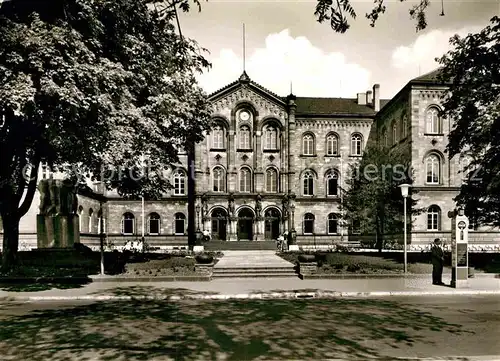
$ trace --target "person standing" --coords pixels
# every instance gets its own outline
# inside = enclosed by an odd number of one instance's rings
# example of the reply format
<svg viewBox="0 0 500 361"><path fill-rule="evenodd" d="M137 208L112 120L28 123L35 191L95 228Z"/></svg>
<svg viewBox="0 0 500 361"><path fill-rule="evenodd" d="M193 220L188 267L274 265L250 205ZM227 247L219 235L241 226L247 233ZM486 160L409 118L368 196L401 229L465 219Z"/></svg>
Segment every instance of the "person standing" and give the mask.
<svg viewBox="0 0 500 361"><path fill-rule="evenodd" d="M435 285L445 285L442 281L442 276L444 261L444 252L441 246L441 242L439 238L436 238L431 248L431 258L433 267L432 276L432 283Z"/></svg>

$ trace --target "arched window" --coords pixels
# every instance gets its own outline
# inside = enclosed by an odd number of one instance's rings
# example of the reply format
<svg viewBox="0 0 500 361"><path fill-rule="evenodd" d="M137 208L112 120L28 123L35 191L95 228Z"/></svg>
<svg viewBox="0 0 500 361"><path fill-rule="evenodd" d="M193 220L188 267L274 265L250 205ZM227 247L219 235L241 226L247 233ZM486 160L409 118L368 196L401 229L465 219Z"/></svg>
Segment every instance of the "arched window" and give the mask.
<svg viewBox="0 0 500 361"><path fill-rule="evenodd" d="M306 213L304 216L303 225L303 233L306 234L313 234L314 232L314 225L315 219L314 215L310 213Z"/></svg>
<svg viewBox="0 0 500 361"><path fill-rule="evenodd" d="M217 125L213 128L212 133L212 147L216 149L224 149L224 129L221 125Z"/></svg>
<svg viewBox="0 0 500 361"><path fill-rule="evenodd" d="M225 174L224 170L220 167L218 167L213 170L213 191L216 192L224 192L225 190Z"/></svg>
<svg viewBox="0 0 500 361"><path fill-rule="evenodd" d="M338 196L338 181L339 177L337 172L333 171L331 171L327 174L326 179L327 195L330 196Z"/></svg>
<svg viewBox="0 0 500 361"><path fill-rule="evenodd" d="M97 233L100 234L105 233L105 220L103 214L102 209L98 211L97 218Z"/></svg>
<svg viewBox="0 0 500 361"><path fill-rule="evenodd" d="M389 144L387 131L385 127L384 127L382 131L383 146L388 147Z"/></svg>
<svg viewBox="0 0 500 361"><path fill-rule="evenodd" d="M175 216L174 233L177 235L184 235L185 233L185 215L182 213L176 213Z"/></svg>
<svg viewBox="0 0 500 361"><path fill-rule="evenodd" d="M251 149L250 136L250 128L247 126L241 126L239 132L239 138L240 142L239 147L242 149Z"/></svg>
<svg viewBox="0 0 500 361"><path fill-rule="evenodd" d="M176 170L174 173L174 195L184 195L186 194L185 189L185 182L186 184L185 173L181 170Z"/></svg>
<svg viewBox="0 0 500 361"><path fill-rule="evenodd" d="M337 234L338 232L338 219L336 215L332 213L331 212L328 216L328 234Z"/></svg>
<svg viewBox="0 0 500 361"><path fill-rule="evenodd" d="M427 230L432 231L438 231L440 230L441 222L441 211L439 207L435 205L433 205L428 208L427 215Z"/></svg>
<svg viewBox="0 0 500 361"><path fill-rule="evenodd" d="M88 218L88 233L93 233L93 209L91 208L89 209Z"/></svg>
<svg viewBox="0 0 500 361"><path fill-rule="evenodd" d="M435 154L430 154L426 159L426 182L429 184L440 184L440 158Z"/></svg>
<svg viewBox="0 0 500 361"><path fill-rule="evenodd" d="M357 134L353 134L351 137L351 155L360 156L362 151L362 139L361 135Z"/></svg>
<svg viewBox="0 0 500 361"><path fill-rule="evenodd" d="M394 121L394 124L392 126L392 139L393 145L397 143L399 140L398 141L397 129L397 125Z"/></svg>
<svg viewBox="0 0 500 361"><path fill-rule="evenodd" d="M278 149L277 145L278 143L277 142L278 136L276 127L270 125L266 127L265 134L265 149L272 150Z"/></svg>
<svg viewBox="0 0 500 361"><path fill-rule="evenodd" d="M303 136L303 155L314 155L315 153L314 141L314 137L310 134L307 134Z"/></svg>
<svg viewBox="0 0 500 361"><path fill-rule="evenodd" d="M78 210L79 220L79 224L80 232L83 232L83 228L82 230L83 224L83 207L81 206L79 206Z"/></svg>
<svg viewBox="0 0 500 361"><path fill-rule="evenodd" d="M273 193L277 192L277 186L278 182L277 171L273 168L269 168L266 172L266 192Z"/></svg>
<svg viewBox="0 0 500 361"><path fill-rule="evenodd" d="M314 175L310 172L305 172L303 176L303 192L305 196L310 196L314 195Z"/></svg>
<svg viewBox="0 0 500 361"><path fill-rule="evenodd" d="M405 139L407 137L408 131L408 119L406 115L404 115L402 121L402 129L401 133L402 135L402 139Z"/></svg>
<svg viewBox="0 0 500 361"><path fill-rule="evenodd" d="M327 155L335 156L338 155L338 139L337 135L333 134L330 134L327 138Z"/></svg>
<svg viewBox="0 0 500 361"><path fill-rule="evenodd" d="M432 134L438 134L442 132L441 127L441 120L439 116L439 112L438 109L433 107L433 108L428 109L426 115L427 129L427 133Z"/></svg>
<svg viewBox="0 0 500 361"><path fill-rule="evenodd" d="M149 232L150 235L156 235L160 234L160 218L159 214L155 213L151 213L148 218Z"/></svg>
<svg viewBox="0 0 500 361"><path fill-rule="evenodd" d="M240 171L240 192L251 192L251 182L252 178L251 171L247 168L242 168Z"/></svg>
<svg viewBox="0 0 500 361"><path fill-rule="evenodd" d="M121 232L125 235L131 235L135 233L135 218L133 214L128 212L122 216Z"/></svg>

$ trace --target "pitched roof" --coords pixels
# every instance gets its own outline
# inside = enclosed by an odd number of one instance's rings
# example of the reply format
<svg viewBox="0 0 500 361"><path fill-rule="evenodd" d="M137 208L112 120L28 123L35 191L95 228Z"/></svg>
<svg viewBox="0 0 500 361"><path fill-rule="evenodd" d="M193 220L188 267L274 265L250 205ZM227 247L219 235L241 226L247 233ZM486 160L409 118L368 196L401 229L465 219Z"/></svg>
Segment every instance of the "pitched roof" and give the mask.
<svg viewBox="0 0 500 361"><path fill-rule="evenodd" d="M361 105L357 103L357 99L351 98L327 98L305 97L297 97L296 100L297 108L296 113L306 115L325 115L329 114L346 115L361 115L372 116L376 113L370 105ZM389 100L381 100L381 108Z"/></svg>
<svg viewBox="0 0 500 361"><path fill-rule="evenodd" d="M432 71L420 76L415 78L409 81L411 82L408 83L415 84L441 84L444 82L440 79L441 71L442 73L442 68L437 68Z"/></svg>
<svg viewBox="0 0 500 361"><path fill-rule="evenodd" d="M323 115L366 116L374 116L376 113L370 105L359 105L356 98L337 98L315 97L296 97L295 102L297 106L296 114L305 116L310 115ZM255 89L282 103L287 104L287 97L279 96L268 89L250 79L244 71L238 79L229 84L210 94L208 98L213 101L243 84L249 84ZM380 109L390 100L388 99L380 99Z"/></svg>

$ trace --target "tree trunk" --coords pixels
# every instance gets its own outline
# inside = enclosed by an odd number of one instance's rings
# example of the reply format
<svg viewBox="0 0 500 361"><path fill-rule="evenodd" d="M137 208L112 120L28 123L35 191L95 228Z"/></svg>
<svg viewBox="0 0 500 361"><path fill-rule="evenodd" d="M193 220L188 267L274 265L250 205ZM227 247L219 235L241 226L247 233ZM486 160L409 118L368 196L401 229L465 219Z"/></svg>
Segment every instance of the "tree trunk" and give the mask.
<svg viewBox="0 0 500 361"><path fill-rule="evenodd" d="M19 243L19 226L20 218L14 215L7 213L2 213L3 232L4 230L3 238L2 261L2 271L9 271L13 269L17 264L18 259L17 254Z"/></svg>
<svg viewBox="0 0 500 361"><path fill-rule="evenodd" d="M379 217L380 227L377 227L378 230L380 230L379 234L377 238L377 248L379 253L381 253L383 249L384 241L384 219L382 215L380 219Z"/></svg>

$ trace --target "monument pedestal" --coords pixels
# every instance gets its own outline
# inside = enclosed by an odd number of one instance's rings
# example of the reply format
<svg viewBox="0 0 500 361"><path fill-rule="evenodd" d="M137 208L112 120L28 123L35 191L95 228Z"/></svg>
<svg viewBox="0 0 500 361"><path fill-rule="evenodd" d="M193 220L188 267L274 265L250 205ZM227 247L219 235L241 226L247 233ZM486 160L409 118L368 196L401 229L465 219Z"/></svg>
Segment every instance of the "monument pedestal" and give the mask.
<svg viewBox="0 0 500 361"><path fill-rule="evenodd" d="M75 243L80 243L79 222L79 216L74 214L66 215L39 215L37 217L37 248L48 248L52 249L73 248Z"/></svg>

